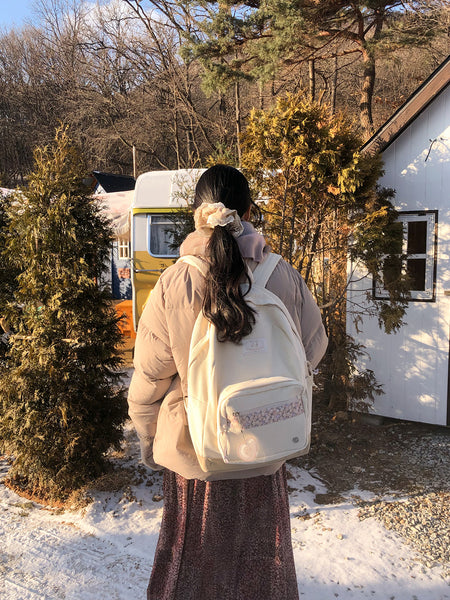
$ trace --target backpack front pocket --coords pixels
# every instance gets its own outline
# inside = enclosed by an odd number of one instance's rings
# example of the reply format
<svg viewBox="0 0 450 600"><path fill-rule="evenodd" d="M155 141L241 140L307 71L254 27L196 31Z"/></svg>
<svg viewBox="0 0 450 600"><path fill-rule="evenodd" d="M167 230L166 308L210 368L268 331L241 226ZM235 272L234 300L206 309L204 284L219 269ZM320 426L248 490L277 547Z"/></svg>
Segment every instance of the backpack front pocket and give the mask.
<svg viewBox="0 0 450 600"><path fill-rule="evenodd" d="M306 391L300 382L284 377L272 377L253 380L232 385L225 388L219 398L218 423L218 445L224 461L231 464L256 464L285 459L300 454L309 447L309 420L306 412L309 408L306 399Z"/></svg>

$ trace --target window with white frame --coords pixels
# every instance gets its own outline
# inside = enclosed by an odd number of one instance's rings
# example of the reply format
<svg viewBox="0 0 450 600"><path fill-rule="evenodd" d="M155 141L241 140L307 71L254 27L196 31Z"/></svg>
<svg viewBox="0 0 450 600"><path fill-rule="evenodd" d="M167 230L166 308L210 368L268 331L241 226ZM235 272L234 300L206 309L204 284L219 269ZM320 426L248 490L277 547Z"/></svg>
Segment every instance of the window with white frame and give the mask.
<svg viewBox="0 0 450 600"><path fill-rule="evenodd" d="M148 247L150 255L157 257L164 257L168 258L175 257L179 255L178 249L173 248L173 232L174 224L167 214L162 214L158 215L148 215Z"/></svg>
<svg viewBox="0 0 450 600"><path fill-rule="evenodd" d="M435 297L436 247L437 211L423 211L419 212L405 212L399 213L399 220L403 226L403 236L401 256L388 258L384 263L383 280L386 281L388 277L395 277L399 275L399 270L408 275L410 283L410 301L433 301ZM388 296L387 292L380 283L375 286L375 297L384 298Z"/></svg>
<svg viewBox="0 0 450 600"><path fill-rule="evenodd" d="M125 240L119 240L118 251L118 255L119 259L128 259L130 256L130 248L129 241Z"/></svg>

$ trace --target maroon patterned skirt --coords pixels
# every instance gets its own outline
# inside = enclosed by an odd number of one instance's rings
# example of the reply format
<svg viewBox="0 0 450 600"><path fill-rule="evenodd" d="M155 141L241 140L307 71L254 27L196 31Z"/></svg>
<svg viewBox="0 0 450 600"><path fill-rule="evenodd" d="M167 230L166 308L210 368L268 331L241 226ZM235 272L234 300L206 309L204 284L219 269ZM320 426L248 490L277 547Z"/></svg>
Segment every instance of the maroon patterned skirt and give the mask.
<svg viewBox="0 0 450 600"><path fill-rule="evenodd" d="M147 600L299 600L291 539L286 471L284 466L271 476L261 476L247 479L206 482L199 480L188 480L166 469L164 477L164 512L152 572L147 592Z"/></svg>

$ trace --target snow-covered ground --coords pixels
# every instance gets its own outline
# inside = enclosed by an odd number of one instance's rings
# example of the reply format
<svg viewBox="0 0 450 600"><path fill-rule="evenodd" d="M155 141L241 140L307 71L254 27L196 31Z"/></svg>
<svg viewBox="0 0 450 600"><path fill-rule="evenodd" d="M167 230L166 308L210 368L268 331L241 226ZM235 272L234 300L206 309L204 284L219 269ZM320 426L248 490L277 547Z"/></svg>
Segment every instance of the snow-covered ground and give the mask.
<svg viewBox="0 0 450 600"><path fill-rule="evenodd" d="M0 483L0 599L5 600L144 600L157 539L163 504L161 497L162 477L158 474L128 489L115 492L96 492L92 494L94 501L85 508L74 511L59 511L26 501ZM417 553L396 534L386 530L376 518L358 519L357 499L370 500L374 496L368 492L354 489L340 504L316 504L313 498L327 490L314 473L290 465L290 493L292 534L300 597L309 600L359 599L386 600L450 600L449 566L426 567ZM125 456L121 457L121 465L137 464L138 445L133 430L128 426ZM5 473L7 466L4 462L0 467Z"/></svg>

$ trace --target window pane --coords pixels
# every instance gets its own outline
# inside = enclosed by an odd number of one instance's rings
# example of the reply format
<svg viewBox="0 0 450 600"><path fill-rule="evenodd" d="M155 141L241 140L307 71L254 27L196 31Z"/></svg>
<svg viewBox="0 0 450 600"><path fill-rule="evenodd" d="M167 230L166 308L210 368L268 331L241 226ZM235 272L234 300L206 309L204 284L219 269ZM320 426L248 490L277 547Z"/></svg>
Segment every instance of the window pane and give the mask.
<svg viewBox="0 0 450 600"><path fill-rule="evenodd" d="M124 259L129 258L129 243L127 242L120 242L119 245L119 258Z"/></svg>
<svg viewBox="0 0 450 600"><path fill-rule="evenodd" d="M399 221L391 226L392 234L392 240L390 250L390 254L402 254L403 245L404 237L404 233L403 222Z"/></svg>
<svg viewBox="0 0 450 600"><path fill-rule="evenodd" d="M173 227L175 225L164 216L152 216L150 226L150 254L157 256L178 256L178 251L170 246L173 242L173 235L170 231Z"/></svg>
<svg viewBox="0 0 450 600"><path fill-rule="evenodd" d="M389 256L384 260L383 265L383 277L384 287L387 288L391 285L395 283L401 276L402 264L402 259L398 256Z"/></svg>
<svg viewBox="0 0 450 600"><path fill-rule="evenodd" d="M427 223L427 221L423 221L412 221L408 223L407 253L408 254L426 254Z"/></svg>
<svg viewBox="0 0 450 600"><path fill-rule="evenodd" d="M426 259L407 259L407 273L410 278L411 282L411 290L421 291L425 290Z"/></svg>

